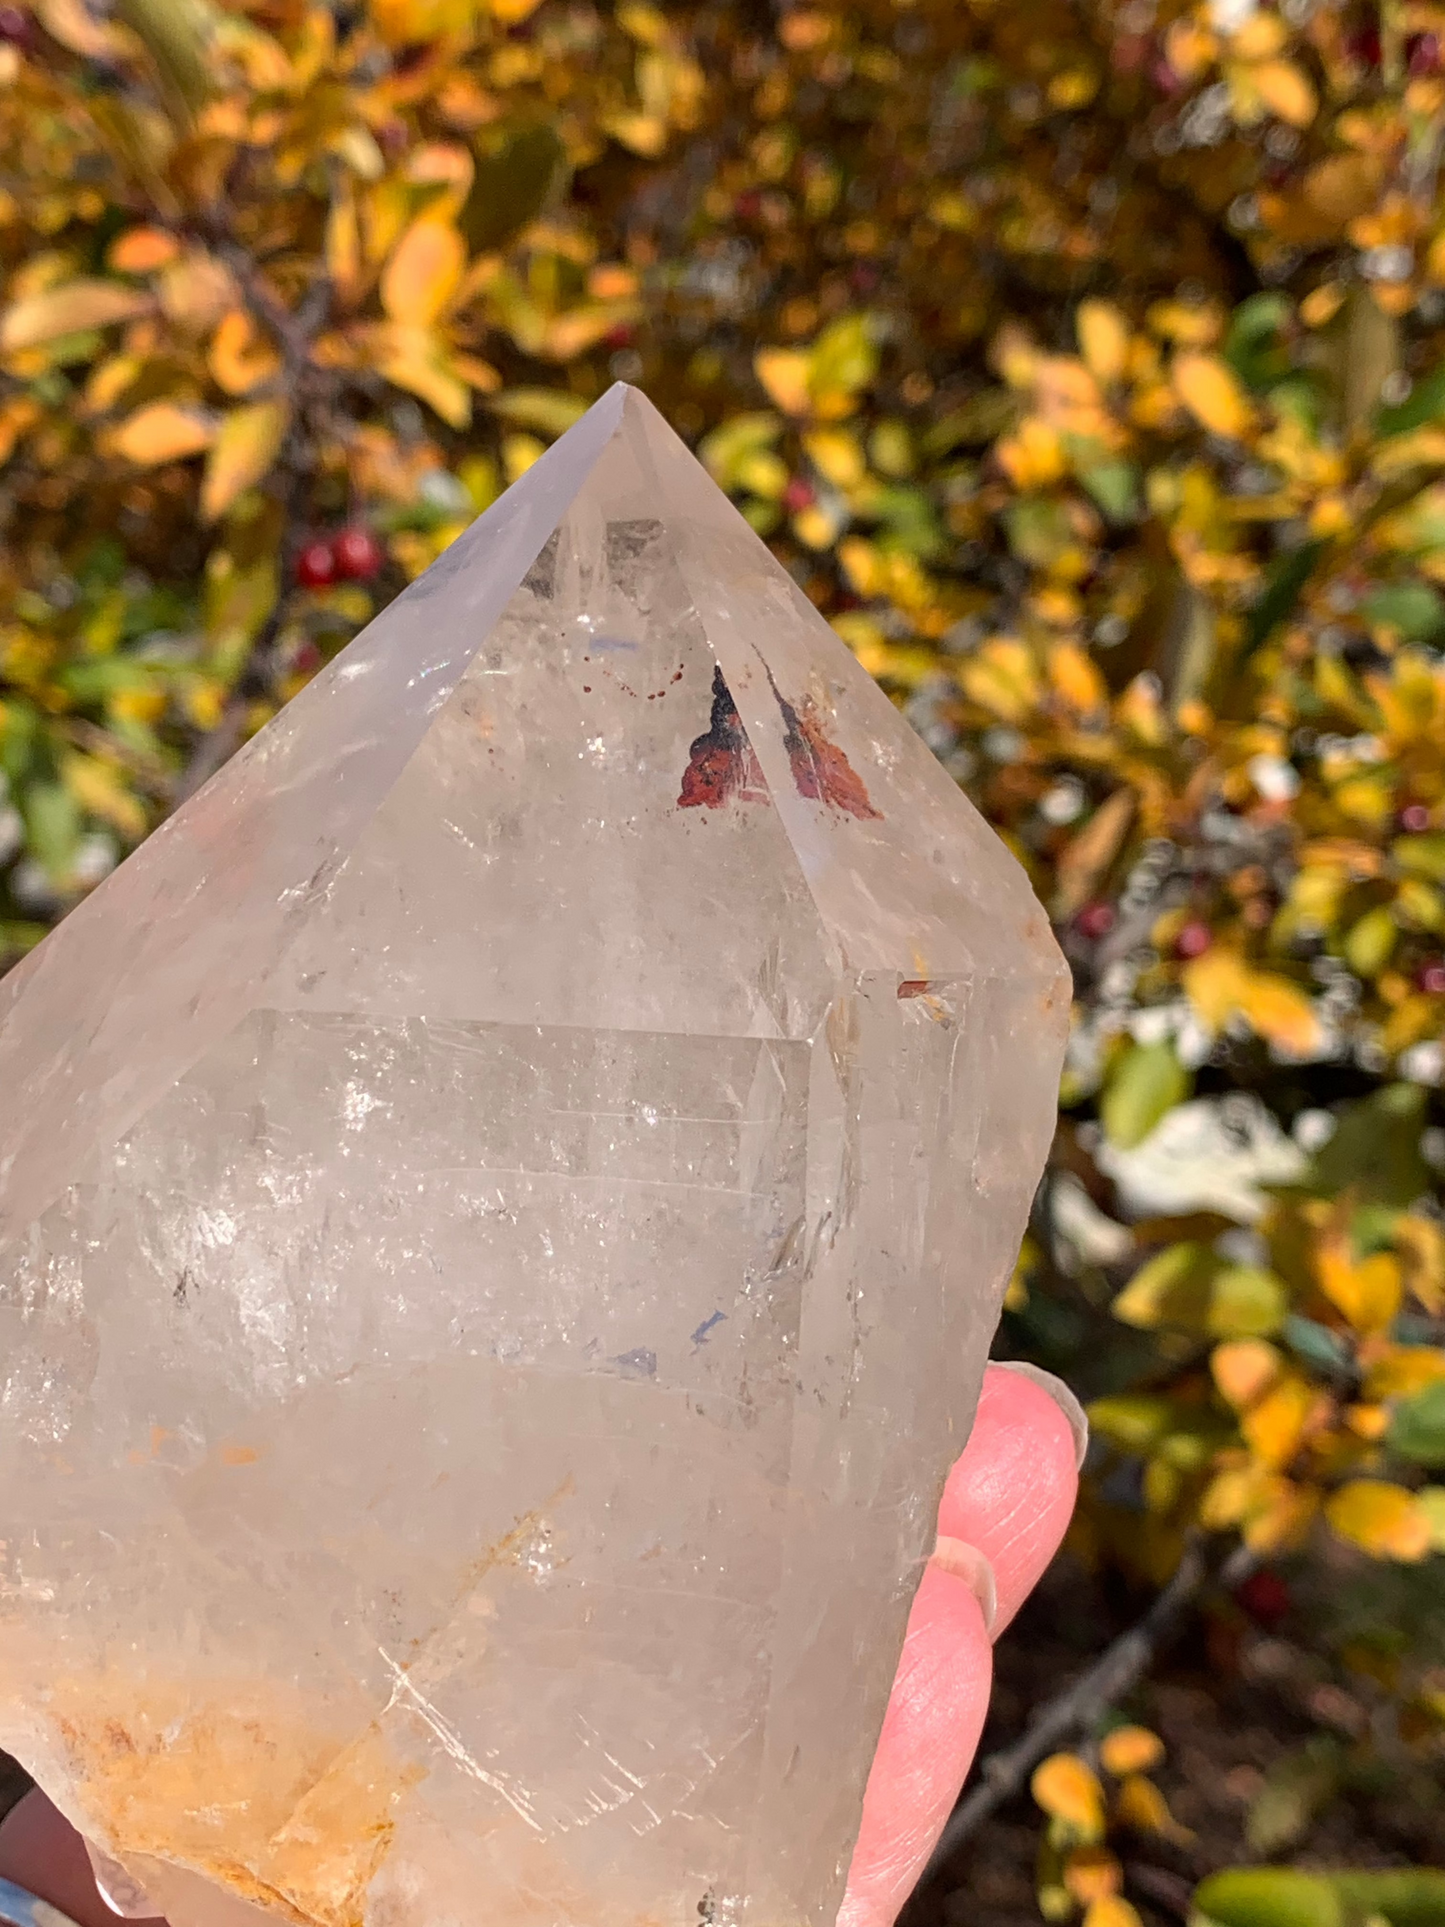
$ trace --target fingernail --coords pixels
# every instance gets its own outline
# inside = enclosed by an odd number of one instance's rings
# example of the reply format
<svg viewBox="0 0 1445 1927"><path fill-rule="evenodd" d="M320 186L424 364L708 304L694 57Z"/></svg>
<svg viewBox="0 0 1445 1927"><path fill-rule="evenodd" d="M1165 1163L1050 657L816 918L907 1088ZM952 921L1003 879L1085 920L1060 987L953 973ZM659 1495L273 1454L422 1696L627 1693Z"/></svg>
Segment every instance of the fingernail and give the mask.
<svg viewBox="0 0 1445 1927"><path fill-rule="evenodd" d="M1057 1376L1031 1363L1011 1360L991 1361L1001 1368L1027 1378L1050 1396L1063 1414L1071 1429L1075 1442L1076 1468L1082 1468L1089 1442L1089 1422L1081 1403L1069 1387Z"/></svg>
<svg viewBox="0 0 1445 1927"><path fill-rule="evenodd" d="M997 1617L998 1604L996 1579L991 1563L984 1554L968 1542L955 1538L939 1536L930 1562L941 1569L965 1580L978 1600L987 1632L991 1637Z"/></svg>

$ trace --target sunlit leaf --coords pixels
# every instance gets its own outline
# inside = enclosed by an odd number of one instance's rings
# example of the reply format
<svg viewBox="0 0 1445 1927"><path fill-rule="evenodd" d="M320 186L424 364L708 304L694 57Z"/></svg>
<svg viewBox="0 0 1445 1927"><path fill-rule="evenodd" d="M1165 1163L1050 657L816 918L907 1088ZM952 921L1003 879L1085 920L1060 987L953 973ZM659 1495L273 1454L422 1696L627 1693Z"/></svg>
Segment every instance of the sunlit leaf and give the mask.
<svg viewBox="0 0 1445 1927"><path fill-rule="evenodd" d="M1335 1534L1375 1556L1409 1563L1423 1558L1431 1548L1431 1526L1413 1493L1398 1485L1376 1479L1358 1479L1345 1484L1330 1496L1325 1505L1325 1517Z"/></svg>
<svg viewBox="0 0 1445 1927"><path fill-rule="evenodd" d="M110 445L122 459L143 466L152 466L192 456L209 447L216 433L216 423L213 417L195 407L169 402L157 402L138 409L114 431Z"/></svg>
<svg viewBox="0 0 1445 1927"><path fill-rule="evenodd" d="M0 314L0 352L9 353L32 347L85 330L105 327L150 311L154 300L146 292L115 282L93 279L78 279L14 302Z"/></svg>
<svg viewBox="0 0 1445 1927"><path fill-rule="evenodd" d="M1077 1755L1062 1752L1050 1755L1034 1771L1029 1785L1035 1801L1048 1816L1063 1823L1085 1843L1102 1837L1105 1821L1105 1805L1103 1789L1096 1775Z"/></svg>
<svg viewBox="0 0 1445 1927"><path fill-rule="evenodd" d="M381 275L380 292L383 307L392 320L407 328L424 328L438 318L458 287L467 257L461 237L449 222L424 216L409 227L392 253Z"/></svg>
<svg viewBox="0 0 1445 1927"><path fill-rule="evenodd" d="M223 514L243 491L262 481L281 450L291 416L288 403L274 399L235 409L224 417L209 448L201 489L201 512L204 521L213 521Z"/></svg>
<svg viewBox="0 0 1445 1927"><path fill-rule="evenodd" d="M1199 353L1182 353L1175 357L1172 370L1173 385L1180 399L1201 424L1215 434L1237 440L1246 433L1252 423L1252 411L1248 399L1232 369L1220 357Z"/></svg>

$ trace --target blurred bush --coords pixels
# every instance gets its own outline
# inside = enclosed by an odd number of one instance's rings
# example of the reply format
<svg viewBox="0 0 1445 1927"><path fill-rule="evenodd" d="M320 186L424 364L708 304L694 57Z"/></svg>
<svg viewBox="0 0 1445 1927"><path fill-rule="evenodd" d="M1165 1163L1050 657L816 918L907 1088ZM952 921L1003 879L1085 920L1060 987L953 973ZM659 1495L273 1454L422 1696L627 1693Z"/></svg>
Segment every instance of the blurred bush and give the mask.
<svg viewBox="0 0 1445 1927"><path fill-rule="evenodd" d="M1078 983L1057 1150L1012 1290L1007 1336L1091 1395L1097 1455L1076 1547L1159 1583L1191 1534L1239 1535L1264 1558L1330 1545L1413 1568L1445 1549L1445 693L1445 8L1408 1L867 0L783 7L589 0L38 0L0 7L0 951L12 962L618 377L642 383L1016 851L1055 918ZM1425 1657L1395 1654L1381 1673L1423 1746L1445 1729L1445 1682Z"/></svg>

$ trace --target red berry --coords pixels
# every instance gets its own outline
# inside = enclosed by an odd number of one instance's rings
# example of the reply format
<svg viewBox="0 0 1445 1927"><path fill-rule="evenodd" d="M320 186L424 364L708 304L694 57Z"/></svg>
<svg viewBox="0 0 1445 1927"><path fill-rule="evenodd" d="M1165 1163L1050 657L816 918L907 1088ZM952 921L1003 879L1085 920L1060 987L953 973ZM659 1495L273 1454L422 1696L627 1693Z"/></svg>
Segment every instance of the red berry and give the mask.
<svg viewBox="0 0 1445 1927"><path fill-rule="evenodd" d="M380 544L370 530L364 527L355 526L342 530L331 545L334 573L342 579L357 581L369 581L378 574L383 565L384 557Z"/></svg>
<svg viewBox="0 0 1445 1927"><path fill-rule="evenodd" d="M1407 833L1418 834L1429 830L1431 822L1431 812L1428 806L1422 803L1417 802L1406 805L1399 811L1397 820L1399 829Z"/></svg>
<svg viewBox="0 0 1445 1927"><path fill-rule="evenodd" d="M631 347L635 338L635 332L632 326L626 323L619 323L609 329L604 337L605 346L613 351L623 350Z"/></svg>
<svg viewBox="0 0 1445 1927"><path fill-rule="evenodd" d="M337 572L335 556L331 542L320 540L306 544L296 559L295 574L298 585L307 588L321 588L332 582Z"/></svg>
<svg viewBox="0 0 1445 1927"><path fill-rule="evenodd" d="M1416 974L1416 982L1419 989L1428 995L1445 995L1445 960L1435 959L1420 966Z"/></svg>
<svg viewBox="0 0 1445 1927"><path fill-rule="evenodd" d="M1440 60L1440 44L1437 36L1432 33L1422 33L1407 40L1407 61L1409 73L1416 77L1431 74L1437 70Z"/></svg>
<svg viewBox="0 0 1445 1927"><path fill-rule="evenodd" d="M1097 940L1108 934L1116 922L1116 913L1113 905L1107 902L1097 901L1084 907L1078 914L1077 927L1081 935L1090 940Z"/></svg>
<svg viewBox="0 0 1445 1927"><path fill-rule="evenodd" d="M1240 1606L1266 1630L1274 1630L1287 1618L1292 1608L1292 1597L1286 1582L1274 1571L1264 1568L1252 1573L1242 1581L1236 1590L1235 1597Z"/></svg>
<svg viewBox="0 0 1445 1927"><path fill-rule="evenodd" d="M875 292L879 282L879 270L874 263L861 261L853 264L848 275L850 286L853 292L861 297Z"/></svg>
<svg viewBox="0 0 1445 1927"><path fill-rule="evenodd" d="M1182 960L1191 960L1202 955L1211 948L1213 940L1212 932L1207 923L1196 918L1185 923L1177 933L1174 946L1176 956Z"/></svg>
<svg viewBox="0 0 1445 1927"><path fill-rule="evenodd" d="M1167 59L1161 57L1154 61L1151 70L1151 77L1157 89L1167 97L1172 97L1181 91L1184 83Z"/></svg>
<svg viewBox="0 0 1445 1927"><path fill-rule="evenodd" d="M814 505L816 501L816 494L811 484L803 476L794 476L787 484L783 493L783 504L788 513L796 514Z"/></svg>
<svg viewBox="0 0 1445 1927"><path fill-rule="evenodd" d="M1373 68L1380 67L1382 52L1381 40L1377 27L1367 27L1350 36L1347 42L1348 52L1358 64Z"/></svg>
<svg viewBox="0 0 1445 1927"><path fill-rule="evenodd" d="M759 191L750 190L738 195L735 204L735 212L743 220L755 220L762 210L762 196Z"/></svg>
<svg viewBox="0 0 1445 1927"><path fill-rule="evenodd" d="M9 5L0 6L0 41L24 49L30 45L32 38L31 22L28 16L17 7Z"/></svg>

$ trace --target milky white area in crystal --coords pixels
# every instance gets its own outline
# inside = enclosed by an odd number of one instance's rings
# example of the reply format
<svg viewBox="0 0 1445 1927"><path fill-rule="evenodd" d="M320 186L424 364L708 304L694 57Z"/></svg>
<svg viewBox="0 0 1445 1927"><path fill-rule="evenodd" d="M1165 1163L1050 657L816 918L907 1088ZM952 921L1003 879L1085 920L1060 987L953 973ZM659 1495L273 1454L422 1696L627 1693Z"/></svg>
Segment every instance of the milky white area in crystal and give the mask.
<svg viewBox="0 0 1445 1927"><path fill-rule="evenodd" d="M118 1900L167 1910L174 1927L239 1927L266 1917L326 1927L827 1927L840 1895L870 1756L945 1469L966 1436L994 1321L1050 1134L1068 1002L1062 961L1019 867L650 405L619 386L0 986L0 1480L0 1742L25 1760L94 1843Z"/></svg>

